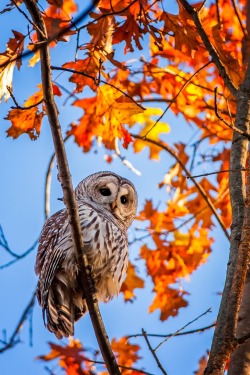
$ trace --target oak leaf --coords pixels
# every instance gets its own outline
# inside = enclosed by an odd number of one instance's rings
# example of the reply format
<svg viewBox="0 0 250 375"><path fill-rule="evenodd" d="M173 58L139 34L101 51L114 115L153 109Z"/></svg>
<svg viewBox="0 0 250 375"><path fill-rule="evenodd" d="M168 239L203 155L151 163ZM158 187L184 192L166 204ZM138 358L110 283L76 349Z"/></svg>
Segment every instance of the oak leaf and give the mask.
<svg viewBox="0 0 250 375"><path fill-rule="evenodd" d="M124 141L123 145L126 147L133 140L123 125L137 122L135 115L143 111L142 107L139 106L128 97L124 96L120 91L108 85L98 87L97 96L87 99L75 100L74 105L84 109L84 114L80 119L78 125L73 124L69 134L75 136L75 140L77 144L84 148L84 151L88 151L91 147L92 142L94 138L98 138L102 140L105 146L110 149L114 149L115 147L114 143L116 138L120 139Z"/></svg>
<svg viewBox="0 0 250 375"><path fill-rule="evenodd" d="M7 44L7 48L5 52L0 53L0 103L3 96L5 96L5 101L7 101L10 96L9 90L11 90L12 85L13 71L16 64L19 70L20 69L21 63L21 59L17 61L17 57L23 52L24 46L24 35L17 31L13 30L14 38L10 38Z"/></svg>
<svg viewBox="0 0 250 375"><path fill-rule="evenodd" d="M42 84L38 84L39 91L29 97L25 102L23 108L15 108L9 111L8 115L5 119L11 121L12 125L7 131L7 136L11 136L15 139L22 134L27 133L31 140L35 140L39 136L42 120L45 113L43 110L39 112L39 105L43 98Z"/></svg>
<svg viewBox="0 0 250 375"><path fill-rule="evenodd" d="M132 301L136 298L134 293L134 289L139 288L144 288L144 280L139 277L136 273L136 269L134 265L129 262L127 271L127 275L125 280L122 285L120 290L124 295L124 300L127 301L134 302Z"/></svg>

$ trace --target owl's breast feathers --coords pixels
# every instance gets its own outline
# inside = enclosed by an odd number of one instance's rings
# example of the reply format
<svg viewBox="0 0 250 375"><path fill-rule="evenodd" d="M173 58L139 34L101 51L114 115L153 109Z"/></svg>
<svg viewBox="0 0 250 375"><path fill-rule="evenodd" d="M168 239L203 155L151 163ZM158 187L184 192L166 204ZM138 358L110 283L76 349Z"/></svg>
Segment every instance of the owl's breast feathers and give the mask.
<svg viewBox="0 0 250 375"><path fill-rule="evenodd" d="M39 302L46 317L46 324L49 330L55 333L58 338L74 334L74 321L78 320L87 310L81 283L80 272L77 265L66 210L61 210L52 216L45 224L40 238L36 264L36 273L40 275L37 292ZM90 201L82 200L78 202L80 221L85 245L84 250L87 255L89 263L92 268L92 274L97 291L98 300L103 301L109 300L118 294L122 283L125 277L128 263L128 249L126 232L122 223L118 222L114 216L104 208Z"/></svg>

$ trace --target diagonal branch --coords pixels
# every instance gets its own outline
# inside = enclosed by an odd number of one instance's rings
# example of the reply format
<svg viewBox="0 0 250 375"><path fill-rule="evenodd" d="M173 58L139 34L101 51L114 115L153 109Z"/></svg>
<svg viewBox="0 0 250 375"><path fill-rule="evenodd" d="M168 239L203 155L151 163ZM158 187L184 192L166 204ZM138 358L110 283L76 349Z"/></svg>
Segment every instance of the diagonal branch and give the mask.
<svg viewBox="0 0 250 375"><path fill-rule="evenodd" d="M12 334L10 338L7 342L4 342L5 345L4 346L0 348L0 353L2 353L11 348L15 346L19 341L17 338L22 328L24 323L27 319L35 303L36 292L33 292L32 297L30 301L26 307L22 315L19 320L17 325ZM1 342L3 343L2 339Z"/></svg>
<svg viewBox="0 0 250 375"><path fill-rule="evenodd" d="M159 334L147 333L148 338L149 337L168 338L175 337L192 334L196 333L200 333L215 327L216 324L214 323L207 326L191 330L182 332L165 334ZM129 339L130 338L142 337L144 335L140 333L141 334L133 334L125 336Z"/></svg>
<svg viewBox="0 0 250 375"><path fill-rule="evenodd" d="M50 50L46 39L39 33L37 33L38 40L41 44L40 50L41 60L41 69L42 81L46 110L51 129L57 161L60 179L71 230L71 234L74 245L75 254L79 267L82 271L82 284L86 299L90 315L95 332L103 357L109 372L113 375L120 375L120 371L117 364L115 357L111 349L106 331L100 313L96 296L92 292L93 288L93 284L86 254L83 252L84 244L79 218L78 210L75 198L66 154L60 124L58 118L58 111L54 99L51 75ZM23 0L31 16L33 21L46 36L47 31L39 8L35 0Z"/></svg>
<svg viewBox="0 0 250 375"><path fill-rule="evenodd" d="M147 336L146 330L142 329L142 334L147 344L149 349L153 356L159 368L162 372L164 375L168 375L166 371L163 367L159 360L159 359L151 345Z"/></svg>
<svg viewBox="0 0 250 375"><path fill-rule="evenodd" d="M198 191L205 201L206 201L212 212L215 216L219 224L226 236L229 241L230 237L227 230L218 213L216 209L205 191L199 183L192 176L190 172L186 167L184 163L181 160L176 152L169 146L167 144L160 141L156 141L147 137L138 135L139 134L129 134L133 137L141 140L155 145L163 149L169 153L172 157L174 157L186 174L188 178L190 178L196 187Z"/></svg>
<svg viewBox="0 0 250 375"><path fill-rule="evenodd" d="M199 34L204 44L219 72L226 85L233 96L236 96L237 92L237 88L233 84L231 79L227 73L225 67L219 57L215 48L212 44L207 35L200 20L199 11L191 5L189 3L187 0L180 0L180 2L185 10L189 13L193 20Z"/></svg>
<svg viewBox="0 0 250 375"><path fill-rule="evenodd" d="M173 104L184 89L191 81L193 78L195 76L202 70L206 67L211 64L211 61L209 61L192 74L186 81L181 88L177 93L171 100L168 106L167 107L163 112L160 117L156 120L152 127L148 130L144 137L146 137L153 129L159 122L170 108L172 104Z"/></svg>
<svg viewBox="0 0 250 375"><path fill-rule="evenodd" d="M115 89L120 92L125 96L135 103L138 107L144 110L145 110L145 108L135 100L133 99L134 98L116 86L111 83L101 79L98 79L98 82L101 83L105 84ZM96 78L93 76L86 73L82 71L78 71L73 69L60 67L52 66L51 67L52 70L57 70L71 72L75 74L77 74L85 76L93 80L96 85Z"/></svg>

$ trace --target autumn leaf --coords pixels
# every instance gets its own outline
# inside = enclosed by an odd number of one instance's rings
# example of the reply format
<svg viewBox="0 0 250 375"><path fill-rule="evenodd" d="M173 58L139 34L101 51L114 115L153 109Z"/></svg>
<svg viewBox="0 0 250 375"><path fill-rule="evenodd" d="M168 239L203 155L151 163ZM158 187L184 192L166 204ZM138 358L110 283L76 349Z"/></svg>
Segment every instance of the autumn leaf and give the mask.
<svg viewBox="0 0 250 375"><path fill-rule="evenodd" d="M41 360L46 362L57 359L60 361L58 363L60 367L64 368L68 375L96 375L96 372L94 372L94 364L90 361L88 359L85 355L86 350L82 346L79 340L71 338L68 345L58 345L50 342L49 345L51 349L51 352L45 355L40 355L35 359Z"/></svg>
<svg viewBox="0 0 250 375"><path fill-rule="evenodd" d="M134 265L129 262L126 279L125 280L122 285L120 290L124 295L124 300L127 301L134 302L132 301L136 298L134 293L134 289L137 288L144 288L144 280L141 279L136 273L136 269Z"/></svg>
<svg viewBox="0 0 250 375"><path fill-rule="evenodd" d="M136 122L143 126L142 130L139 132L140 136L144 136L148 134L149 138L153 140L159 141L159 135L162 133L169 133L170 129L169 125L163 122L158 122L156 125L156 120L152 120L152 116L159 116L162 114L162 110L158 108L147 108L147 110L140 114L136 118ZM163 150L158 146L148 143L137 138L134 143L134 151L139 152L143 150L147 145L150 150L150 158L152 159L159 160L159 152Z"/></svg>
<svg viewBox="0 0 250 375"><path fill-rule="evenodd" d="M197 369L194 373L194 375L203 375L204 373L205 367L206 369L209 353L209 351L207 351L207 354L201 357L201 359L199 361L199 366L198 371Z"/></svg>
<svg viewBox="0 0 250 375"><path fill-rule="evenodd" d="M11 136L14 139L18 138L22 134L27 133L31 140L36 140L40 133L40 130L43 117L46 114L43 110L39 112L39 105L43 98L42 86L40 83L39 87L39 91L34 94L27 99L24 104L23 108L15 108L9 111L8 115L4 118L11 121L12 125L7 131L7 136Z"/></svg>
<svg viewBox="0 0 250 375"><path fill-rule="evenodd" d="M157 283L154 288L156 295L149 309L150 314L156 310L156 309L160 309L160 320L164 321L171 316L176 316L180 308L188 307L188 302L182 297L189 294L184 291L173 289L168 287L163 277Z"/></svg>
<svg viewBox="0 0 250 375"><path fill-rule="evenodd" d="M69 132L70 135L74 135L77 143L87 151L90 149L92 141L96 137L100 137L107 148L114 149L114 142L116 138L120 139L124 141L124 145L126 148L132 139L124 126L125 125L137 120L133 116L143 111L142 107L138 106L129 98L125 96L118 90L107 85L98 87L97 96L92 98L78 100L73 103L84 110L84 114L80 119L78 125L72 123L72 128Z"/></svg>
<svg viewBox="0 0 250 375"><path fill-rule="evenodd" d="M23 51L24 45L24 36L22 33L13 30L14 38L10 38L8 42L6 51L0 54L0 103L3 96L5 96L5 101L7 101L10 96L10 92L12 85L13 70L16 64L19 70L21 65L21 60L15 60Z"/></svg>
<svg viewBox="0 0 250 375"><path fill-rule="evenodd" d="M136 344L131 344L127 338L123 336L120 340L112 339L111 344L113 351L117 354L118 362L120 365L129 367L133 365L133 363L137 362L140 358L138 354L139 349L140 351L140 346Z"/></svg>

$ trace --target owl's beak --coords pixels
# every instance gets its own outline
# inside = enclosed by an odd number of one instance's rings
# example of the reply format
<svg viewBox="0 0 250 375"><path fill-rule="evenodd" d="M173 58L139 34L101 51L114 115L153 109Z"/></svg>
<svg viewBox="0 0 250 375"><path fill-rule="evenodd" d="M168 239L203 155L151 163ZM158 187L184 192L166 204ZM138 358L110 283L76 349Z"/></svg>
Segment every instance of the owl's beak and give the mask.
<svg viewBox="0 0 250 375"><path fill-rule="evenodd" d="M116 202L115 201L110 205L111 211L113 211L116 207Z"/></svg>

